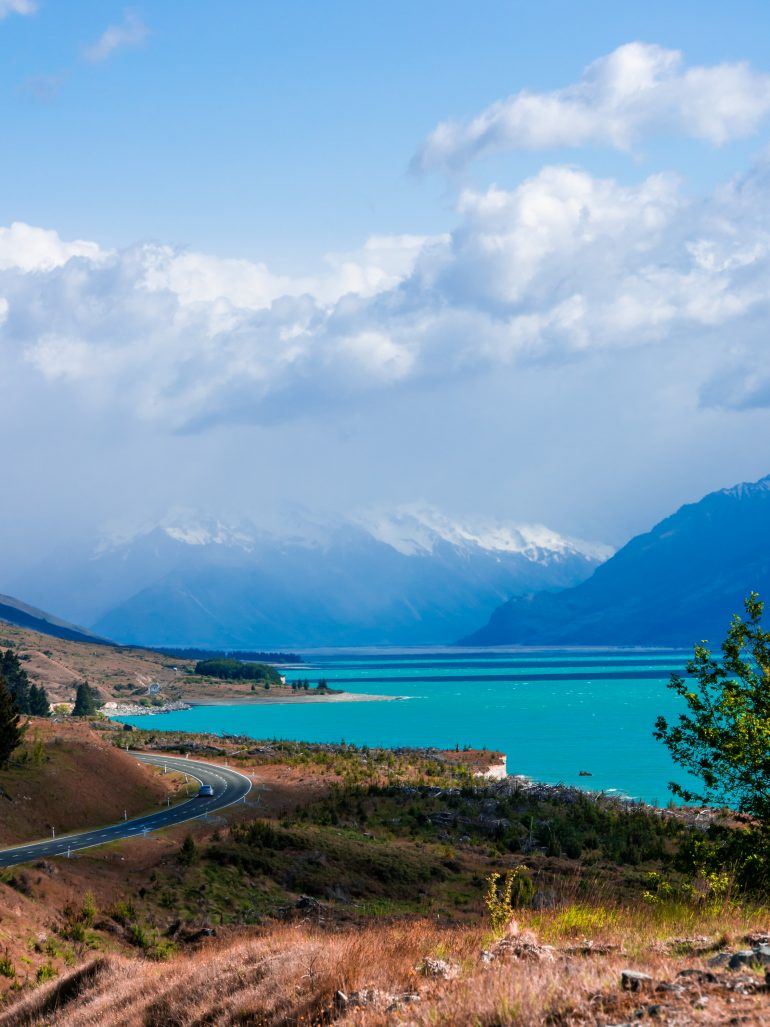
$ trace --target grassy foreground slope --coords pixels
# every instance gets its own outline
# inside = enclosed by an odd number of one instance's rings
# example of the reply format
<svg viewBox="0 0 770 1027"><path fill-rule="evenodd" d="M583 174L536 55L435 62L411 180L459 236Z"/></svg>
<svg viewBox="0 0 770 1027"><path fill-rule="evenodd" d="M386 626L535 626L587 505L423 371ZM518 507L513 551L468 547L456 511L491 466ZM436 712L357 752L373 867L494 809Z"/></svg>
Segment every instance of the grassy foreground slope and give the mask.
<svg viewBox="0 0 770 1027"><path fill-rule="evenodd" d="M247 802L206 821L0 875L0 992L6 995L0 1025L164 1025L451 1024L488 1027L519 1024L764 1023L770 1010L759 954L732 971L723 964L734 952L769 938L770 909L740 899L726 881L692 880L677 867L678 852L693 834L685 818L557 789L486 780L473 775L494 760L494 754L374 750L147 732L130 732L131 745L151 751L190 751L196 758L225 760L256 780ZM491 873L516 870L513 919L494 928L485 904ZM102 743L124 742L129 734L104 725Z"/></svg>
<svg viewBox="0 0 770 1027"><path fill-rule="evenodd" d="M480 929L443 928L427 921L384 925L332 933L310 925L279 926L247 940L211 943L194 953L161 965L114 956L98 958L26 998L0 1017L0 1027L118 1027L210 1025L276 1027L336 1024L341 1027L407 1024L413 1027L502 1027L506 1025L613 1025L647 1023L674 1025L759 1025L768 1023L768 997L762 977L753 971L734 972L710 969L708 941L687 943L672 940L673 932L688 924L657 922L652 916L621 914L604 922L598 914L581 910L528 916L518 930L496 944ZM698 923L717 932L715 946L746 931L743 920ZM621 984L629 966L634 966L635 984ZM587 946L581 932L581 920L593 944Z"/></svg>

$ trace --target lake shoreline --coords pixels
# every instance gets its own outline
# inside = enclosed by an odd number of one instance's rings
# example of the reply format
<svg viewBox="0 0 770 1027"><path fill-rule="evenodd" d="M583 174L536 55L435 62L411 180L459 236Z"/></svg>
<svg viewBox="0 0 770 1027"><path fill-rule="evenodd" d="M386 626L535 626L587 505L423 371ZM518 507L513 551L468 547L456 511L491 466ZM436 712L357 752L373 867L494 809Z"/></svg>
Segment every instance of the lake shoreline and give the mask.
<svg viewBox="0 0 770 1027"><path fill-rule="evenodd" d="M406 696L358 693L340 691L316 695L311 693L294 696L256 696L250 699L245 698L234 700L230 699L218 701L186 701L189 708L212 707L224 707L248 705L256 706L265 705L301 705L317 703L382 702L401 701L411 698Z"/></svg>
<svg viewBox="0 0 770 1027"><path fill-rule="evenodd" d="M109 719L125 717L161 715L187 711L194 708L281 705L295 705L361 702L381 702L404 701L411 697L346 692L342 691L323 694L306 694L291 696L254 695L218 700L195 701L186 699L155 706L146 706L141 704L109 702L100 707L100 712Z"/></svg>

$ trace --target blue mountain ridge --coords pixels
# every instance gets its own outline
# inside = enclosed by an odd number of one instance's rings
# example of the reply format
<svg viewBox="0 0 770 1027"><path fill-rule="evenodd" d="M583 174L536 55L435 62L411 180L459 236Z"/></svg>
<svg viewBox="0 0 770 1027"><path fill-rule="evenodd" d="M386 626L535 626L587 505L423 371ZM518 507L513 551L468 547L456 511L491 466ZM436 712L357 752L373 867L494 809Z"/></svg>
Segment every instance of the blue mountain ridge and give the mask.
<svg viewBox="0 0 770 1027"><path fill-rule="evenodd" d="M688 646L701 640L721 641L732 614L743 612L743 601L751 590L770 598L770 475L752 483L744 483L706 495L702 500L684 506L646 532L633 538L582 583L557 593L537 593L510 599L495 610L485 626L460 640L464 645L655 645Z"/></svg>

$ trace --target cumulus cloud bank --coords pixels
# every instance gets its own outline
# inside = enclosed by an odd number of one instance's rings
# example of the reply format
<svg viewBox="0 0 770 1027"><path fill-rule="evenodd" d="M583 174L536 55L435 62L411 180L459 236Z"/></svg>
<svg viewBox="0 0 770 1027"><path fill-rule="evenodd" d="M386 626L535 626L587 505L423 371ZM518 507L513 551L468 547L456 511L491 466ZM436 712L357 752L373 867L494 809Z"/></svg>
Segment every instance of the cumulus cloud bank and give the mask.
<svg viewBox="0 0 770 1027"><path fill-rule="evenodd" d="M716 145L753 134L770 110L770 75L754 71L745 62L686 67L681 52L634 41L591 63L578 82L551 92L537 93L524 90L490 106L468 121L447 121L440 123L425 141L412 162L416 170L457 167L486 152L505 150L530 150L598 144L626 150L643 137L659 132L704 140Z"/></svg>
<svg viewBox="0 0 770 1027"><path fill-rule="evenodd" d="M548 167L512 189L467 190L459 196L455 231L441 237L374 237L358 252L331 256L318 276L298 278L272 273L266 265L147 243L112 252L88 241L65 242L54 232L17 223L0 231L0 349L8 381L33 369L40 381L136 419L176 430L198 429L216 422L264 422L291 418L318 405L348 403L368 394L449 380L496 368L580 360L588 352L701 342L723 348L731 373L707 388L704 401L716 405L755 405L770 402L770 378L757 370L770 306L770 176L766 164L697 202L683 196L676 178L663 173L629 186L564 165Z"/></svg>

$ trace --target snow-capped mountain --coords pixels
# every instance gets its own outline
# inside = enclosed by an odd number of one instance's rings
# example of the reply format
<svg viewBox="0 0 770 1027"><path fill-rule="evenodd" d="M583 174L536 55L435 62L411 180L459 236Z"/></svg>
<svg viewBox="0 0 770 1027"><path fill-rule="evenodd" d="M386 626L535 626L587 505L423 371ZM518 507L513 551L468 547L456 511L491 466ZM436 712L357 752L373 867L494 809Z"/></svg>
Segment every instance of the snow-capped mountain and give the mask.
<svg viewBox="0 0 770 1027"><path fill-rule="evenodd" d="M743 611L743 600L753 589L765 599L770 595L770 557L767 542L770 532L770 475L756 482L744 483L711 493L699 501L685 505L644 534L634 537L582 584L559 593L512 598L496 610L486 625L465 639L471 645L518 644L553 645L572 644L669 645L689 646L705 637L715 643L723 638L732 615Z"/></svg>
<svg viewBox="0 0 770 1027"><path fill-rule="evenodd" d="M13 584L18 592L115 640L142 644L235 647L434 643L452 641L485 619L500 602L519 594L569 587L585 579L612 551L600 545L566 538L541 525L513 525L488 521L459 523L428 507L406 507L387 512L368 510L348 520L327 521L293 516L284 533L268 533L246 523L233 524L179 510L153 525L104 535L89 553L52 558Z"/></svg>
<svg viewBox="0 0 770 1027"><path fill-rule="evenodd" d="M355 522L375 538L408 556L432 552L437 544L446 543L461 549L519 554L535 562L544 563L572 555L578 555L601 562L609 558L613 551L611 547L564 536L540 524L515 525L489 519L458 523L430 506L403 506L391 512L372 510L359 515Z"/></svg>

